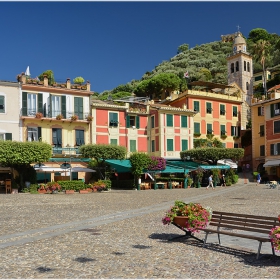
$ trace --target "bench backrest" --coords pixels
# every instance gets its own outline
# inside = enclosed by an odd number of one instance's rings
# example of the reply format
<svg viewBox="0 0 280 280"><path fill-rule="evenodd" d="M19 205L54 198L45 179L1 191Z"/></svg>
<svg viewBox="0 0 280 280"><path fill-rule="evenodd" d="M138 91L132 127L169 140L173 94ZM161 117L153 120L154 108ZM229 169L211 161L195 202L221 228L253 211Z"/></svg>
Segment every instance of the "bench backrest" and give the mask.
<svg viewBox="0 0 280 280"><path fill-rule="evenodd" d="M243 214L223 212L217 211L213 211L211 220L209 226L214 226L219 227L239 230L256 232L261 233L268 234L272 228L276 226L280 226L280 221L279 223L278 217L274 217L260 216Z"/></svg>

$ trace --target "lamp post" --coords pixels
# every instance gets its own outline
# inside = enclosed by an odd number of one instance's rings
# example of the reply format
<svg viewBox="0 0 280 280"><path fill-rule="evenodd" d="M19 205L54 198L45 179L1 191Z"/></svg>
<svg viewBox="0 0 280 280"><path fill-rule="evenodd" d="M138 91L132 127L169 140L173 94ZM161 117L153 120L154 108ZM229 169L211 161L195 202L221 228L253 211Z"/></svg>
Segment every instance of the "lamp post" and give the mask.
<svg viewBox="0 0 280 280"><path fill-rule="evenodd" d="M188 178L187 179L186 172L186 166L185 162L186 160L189 161L190 160L190 156L185 157L183 158L184 164L184 187L186 190L187 186Z"/></svg>
<svg viewBox="0 0 280 280"><path fill-rule="evenodd" d="M70 181L72 181L72 172L71 161L72 157L70 156L69 160L70 164Z"/></svg>

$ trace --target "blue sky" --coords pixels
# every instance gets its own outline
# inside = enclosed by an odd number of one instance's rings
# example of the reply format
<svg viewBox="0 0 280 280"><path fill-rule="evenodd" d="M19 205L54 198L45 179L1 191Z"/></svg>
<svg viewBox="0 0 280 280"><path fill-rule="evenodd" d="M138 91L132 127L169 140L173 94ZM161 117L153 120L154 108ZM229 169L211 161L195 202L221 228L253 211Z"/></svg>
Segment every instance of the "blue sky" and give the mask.
<svg viewBox="0 0 280 280"><path fill-rule="evenodd" d="M64 82L68 77L72 80L79 75L90 81L92 90L99 93L105 90L109 90L121 84L140 79L145 72L153 70L155 66L176 55L177 49L181 44L188 43L190 47L220 40L222 35L230 34L236 32L239 25L243 35L247 37L250 31L255 28L264 28L270 33L276 33L280 35L280 24L279 20L280 2L209 2L204 2L0 2L1 49L0 56L0 80L16 81L16 75L22 73L29 65L32 78L36 77L46 70L53 70L56 81Z"/></svg>

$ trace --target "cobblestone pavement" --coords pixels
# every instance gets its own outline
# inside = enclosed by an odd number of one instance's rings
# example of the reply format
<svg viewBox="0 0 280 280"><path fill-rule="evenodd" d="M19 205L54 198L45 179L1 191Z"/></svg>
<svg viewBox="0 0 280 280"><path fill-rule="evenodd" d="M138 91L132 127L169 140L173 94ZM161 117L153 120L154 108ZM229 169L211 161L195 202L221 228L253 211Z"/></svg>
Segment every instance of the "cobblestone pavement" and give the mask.
<svg viewBox="0 0 280 280"><path fill-rule="evenodd" d="M204 249L202 243L193 239L179 238L169 242L169 239L184 234L181 230L172 225L163 225L161 221L164 214L177 199L187 202L199 202L204 206L209 206L214 210L272 216L278 216L280 207L280 189L269 189L264 185L257 186L253 183L244 184L240 181L237 185L223 188L218 187L214 190L202 188L196 189L150 190L141 191L113 190L109 192L71 195L61 194L48 195L44 194L32 194L0 195L1 226L0 243L0 253L1 257L0 270L1 278L70 278L150 278L201 278L232 278L280 278L280 255L272 256L269 244L263 244L261 259L255 260L259 242L245 239L240 239L221 236L222 246L217 245L217 235L208 237L209 245ZM196 237L203 238L205 234L199 233Z"/></svg>

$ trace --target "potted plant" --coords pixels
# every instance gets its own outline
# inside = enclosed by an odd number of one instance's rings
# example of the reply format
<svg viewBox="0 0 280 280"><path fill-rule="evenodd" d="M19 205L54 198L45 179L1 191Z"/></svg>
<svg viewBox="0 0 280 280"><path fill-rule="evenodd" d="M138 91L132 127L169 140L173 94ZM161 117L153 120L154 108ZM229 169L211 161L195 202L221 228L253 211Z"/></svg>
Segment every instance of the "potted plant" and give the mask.
<svg viewBox="0 0 280 280"><path fill-rule="evenodd" d="M61 189L61 187L59 183L54 181L50 182L49 181L46 185L46 189L48 193L58 193Z"/></svg>
<svg viewBox="0 0 280 280"><path fill-rule="evenodd" d="M89 117L88 115L86 119L88 120L86 121L92 121L93 119L93 117L89 115Z"/></svg>
<svg viewBox="0 0 280 280"><path fill-rule="evenodd" d="M76 115L72 115L71 117L71 121L74 121L78 120L78 116Z"/></svg>
<svg viewBox="0 0 280 280"><path fill-rule="evenodd" d="M270 232L269 237L276 252L280 252L280 226L275 226L277 227L273 227ZM278 218L280 222L280 214L278 217Z"/></svg>
<svg viewBox="0 0 280 280"><path fill-rule="evenodd" d="M189 177L188 178L188 182L187 180L188 188L192 188L191 187L193 183L193 179Z"/></svg>
<svg viewBox="0 0 280 280"><path fill-rule="evenodd" d="M79 76L79 77L74 78L73 81L75 84L82 85L80 84L84 83L85 79L84 81L84 78Z"/></svg>
<svg viewBox="0 0 280 280"><path fill-rule="evenodd" d="M36 118L41 119L43 117L43 113L39 112L37 112L35 116Z"/></svg>
<svg viewBox="0 0 280 280"><path fill-rule="evenodd" d="M59 114L56 116L56 120L60 120L64 118L65 117L61 114Z"/></svg>
<svg viewBox="0 0 280 280"><path fill-rule="evenodd" d="M174 223L186 229L191 232L199 232L199 229L205 228L208 224L211 218L212 212L211 208L207 207L206 208L202 207L199 203L192 203L186 204L185 202L176 200L174 204L170 209L170 210L166 212L164 217L162 219L163 225L167 225L171 223Z"/></svg>

